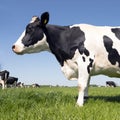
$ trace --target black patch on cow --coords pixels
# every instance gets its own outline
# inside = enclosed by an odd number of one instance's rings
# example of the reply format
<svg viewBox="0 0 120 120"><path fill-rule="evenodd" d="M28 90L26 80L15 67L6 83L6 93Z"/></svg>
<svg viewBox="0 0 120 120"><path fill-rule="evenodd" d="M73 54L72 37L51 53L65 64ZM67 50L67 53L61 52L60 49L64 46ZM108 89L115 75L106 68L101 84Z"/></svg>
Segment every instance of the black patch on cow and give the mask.
<svg viewBox="0 0 120 120"><path fill-rule="evenodd" d="M87 56L89 56L89 52L85 47L84 54Z"/></svg>
<svg viewBox="0 0 120 120"><path fill-rule="evenodd" d="M93 63L93 59L90 58L89 61L90 62L88 66L87 65L87 70L90 75L90 68L92 68Z"/></svg>
<svg viewBox="0 0 120 120"><path fill-rule="evenodd" d="M75 53L76 49L78 49L81 55L82 54L86 54L84 55L89 56L89 51L85 48L84 44L85 40L85 35L83 31L78 27L74 27L70 28L69 26L59 26L47 25L45 29L44 27L44 33L45 33L47 37L47 41L49 44L49 46L53 54L55 54L56 57L60 64L63 66L64 61L66 61L68 59L72 59Z"/></svg>
<svg viewBox="0 0 120 120"><path fill-rule="evenodd" d="M14 77L10 77L12 76L8 77L7 82L6 80L6 84L14 84L16 82L17 84L18 78Z"/></svg>
<svg viewBox="0 0 120 120"><path fill-rule="evenodd" d="M120 41L120 28L112 28L111 30Z"/></svg>
<svg viewBox="0 0 120 120"><path fill-rule="evenodd" d="M107 36L103 36L104 45L106 49L106 50L108 53L108 59L112 65L115 65L117 61L119 64L119 68L120 66L120 56L118 52L115 48L112 48L113 44L113 43L112 39Z"/></svg>
<svg viewBox="0 0 120 120"><path fill-rule="evenodd" d="M86 57L82 56L83 62L85 62L85 58Z"/></svg>
<svg viewBox="0 0 120 120"><path fill-rule="evenodd" d="M27 25L25 35L22 40L22 42L24 45L24 46L28 47L28 46L36 44L39 40L42 40L43 36L43 31L40 25L40 23L37 19L34 23L31 23Z"/></svg>

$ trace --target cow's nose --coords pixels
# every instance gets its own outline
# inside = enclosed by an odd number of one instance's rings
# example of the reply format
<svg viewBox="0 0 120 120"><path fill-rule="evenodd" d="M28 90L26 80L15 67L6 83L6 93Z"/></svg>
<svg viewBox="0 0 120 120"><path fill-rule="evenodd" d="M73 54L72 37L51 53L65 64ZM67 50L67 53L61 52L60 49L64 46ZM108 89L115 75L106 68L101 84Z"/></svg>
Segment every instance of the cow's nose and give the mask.
<svg viewBox="0 0 120 120"><path fill-rule="evenodd" d="M13 44L12 49L14 52L17 52L17 47L18 46L14 45Z"/></svg>
<svg viewBox="0 0 120 120"><path fill-rule="evenodd" d="M12 48L13 51L15 49L15 45L13 45Z"/></svg>
<svg viewBox="0 0 120 120"><path fill-rule="evenodd" d="M13 52L15 52L17 54L24 54L22 52L22 48L21 47L17 45L13 45L12 48Z"/></svg>

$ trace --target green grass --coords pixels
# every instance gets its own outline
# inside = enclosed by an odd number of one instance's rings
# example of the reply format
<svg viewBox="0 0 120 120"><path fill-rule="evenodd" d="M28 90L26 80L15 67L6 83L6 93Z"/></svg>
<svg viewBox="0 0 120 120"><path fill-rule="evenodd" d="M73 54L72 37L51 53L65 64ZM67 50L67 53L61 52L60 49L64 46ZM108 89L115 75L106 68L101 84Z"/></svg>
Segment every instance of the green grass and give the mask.
<svg viewBox="0 0 120 120"><path fill-rule="evenodd" d="M0 120L120 120L120 87L112 88L106 88L102 87L100 88L94 87L90 87L89 92L90 97L89 99L82 108L75 106L76 101L77 99L77 95L78 93L77 88L71 87L73 88L65 87L51 87L53 88L47 87L42 87L40 88L14 88L2 90L0 90Z"/></svg>

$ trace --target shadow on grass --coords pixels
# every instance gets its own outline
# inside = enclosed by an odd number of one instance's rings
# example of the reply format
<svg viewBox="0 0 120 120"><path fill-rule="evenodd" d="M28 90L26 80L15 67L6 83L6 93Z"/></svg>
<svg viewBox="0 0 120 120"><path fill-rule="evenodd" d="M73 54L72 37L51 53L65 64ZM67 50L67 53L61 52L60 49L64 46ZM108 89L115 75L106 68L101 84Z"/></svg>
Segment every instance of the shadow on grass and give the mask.
<svg viewBox="0 0 120 120"><path fill-rule="evenodd" d="M88 100L89 99L100 100L98 99L110 102L119 102L120 104L120 95L118 96L89 96Z"/></svg>
<svg viewBox="0 0 120 120"><path fill-rule="evenodd" d="M102 100L110 102L116 102L120 103L120 95L118 96L90 96L86 98L85 96L84 101L86 101L86 103L89 99L98 100ZM78 96L73 97L77 100L78 98Z"/></svg>

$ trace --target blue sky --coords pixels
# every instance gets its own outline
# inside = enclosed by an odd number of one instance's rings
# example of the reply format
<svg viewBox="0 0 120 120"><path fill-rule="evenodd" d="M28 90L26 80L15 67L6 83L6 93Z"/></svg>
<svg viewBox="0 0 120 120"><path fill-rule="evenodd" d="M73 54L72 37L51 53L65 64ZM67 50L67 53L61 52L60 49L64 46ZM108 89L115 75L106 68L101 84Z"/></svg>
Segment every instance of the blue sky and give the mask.
<svg viewBox="0 0 120 120"><path fill-rule="evenodd" d="M64 86L71 85L77 85L77 82L69 81L65 78L61 71L60 66L56 59L52 54L45 52L20 56L17 55L12 52L11 47L13 44L19 37L25 28L25 27L29 22L34 15L40 16L42 12L48 11L50 14L50 19L49 23L52 24L65 25L69 25L77 23L86 23L96 25L100 25L107 26L105 25L114 26L120 26L120 0L91 0L93 1L87 0L33 0L19 0L21 1L13 0L5 0L0 2L0 57L0 62L2 70L6 69L10 71L10 75L13 76L18 77L20 81L25 83L26 84L38 83L44 85L66 85ZM107 77L101 76L97 76L99 77L94 77L91 79L91 83L94 84L101 84L105 85L105 81L108 80L115 80L119 85L120 81L120 80L116 79L111 79Z"/></svg>

